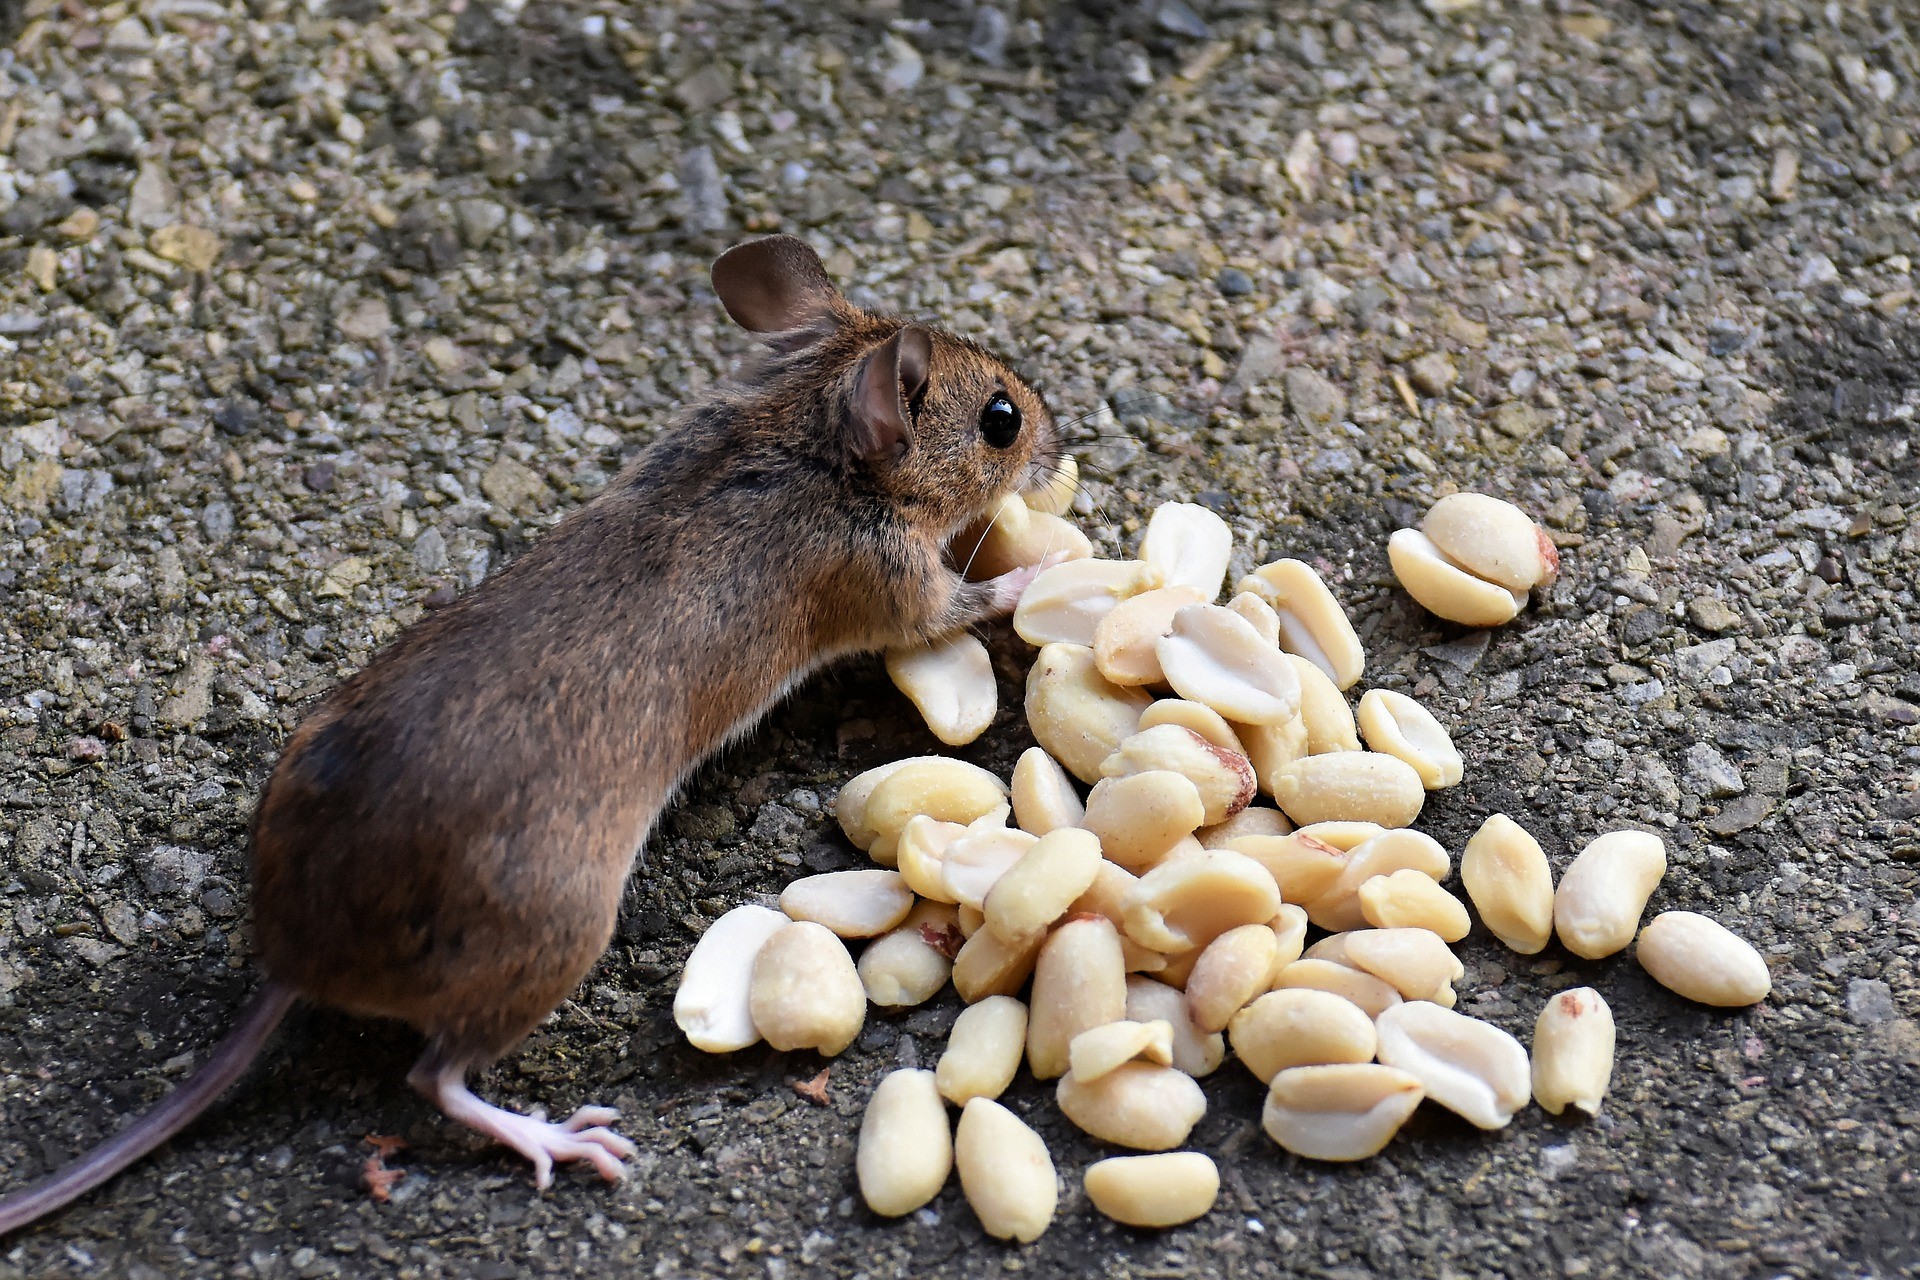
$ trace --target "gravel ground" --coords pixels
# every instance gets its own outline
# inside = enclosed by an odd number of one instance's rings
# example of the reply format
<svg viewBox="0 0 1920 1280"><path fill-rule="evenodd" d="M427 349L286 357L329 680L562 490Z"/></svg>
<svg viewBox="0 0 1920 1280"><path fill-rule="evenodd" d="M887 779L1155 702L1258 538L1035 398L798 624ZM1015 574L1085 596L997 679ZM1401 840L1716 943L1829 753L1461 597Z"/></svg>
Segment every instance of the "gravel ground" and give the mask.
<svg viewBox="0 0 1920 1280"><path fill-rule="evenodd" d="M1222 1160L1223 1199L1207 1219L1157 1237L1115 1228L1087 1208L1077 1174L1100 1153L1029 1083L1011 1096L1048 1138L1067 1189L1052 1232L1022 1251L985 1243L954 1186L914 1220L882 1224L855 1202L851 1155L860 1104L882 1072L936 1055L955 1003L872 1021L817 1108L790 1090L822 1064L761 1049L716 1061L685 1048L668 1017L676 967L707 920L797 873L854 863L822 806L853 772L931 743L872 661L821 678L695 782L652 843L613 949L574 1001L483 1083L513 1105L617 1103L643 1152L619 1189L573 1174L538 1196L521 1165L436 1118L402 1086L412 1035L320 1012L296 1014L247 1083L158 1157L0 1251L0 1276L919 1275L1890 1276L1920 1269L1920 905L1920 611L1919 320L1914 306L1920 76L1910 12L1795 0L1646 3L1192 1L542 3L27 0L0 8L0 444L0 1180L17 1185L92 1142L181 1079L251 990L242 832L256 788L302 704L585 499L745 348L704 288L705 261L743 233L790 228L811 237L855 299L933 318L1015 354L1064 414L1085 415L1083 523L1108 552L1130 550L1145 512L1168 498L1204 501L1236 527L1242 567L1286 553L1313 560L1355 614L1375 683L1416 694L1456 727L1470 770L1423 823L1453 850L1495 808L1534 828L1557 863L1610 824L1663 830L1673 866L1655 901L1732 921L1768 956L1775 994L1748 1012L1687 1006L1624 960L1518 959L1476 930L1461 1007L1525 1036L1548 992L1589 981L1615 1006L1621 1057L1604 1115L1576 1126L1532 1110L1496 1135L1424 1111L1384 1156L1352 1169L1296 1162L1260 1135L1255 1082L1228 1065L1194 1142ZM1566 572L1522 620L1490 636L1441 627L1392 587L1384 539L1457 486L1505 494L1545 517ZM406 1138L389 1204L361 1185L368 1133ZM1027 740L1012 708L966 756L1005 769ZM1027 655L996 639L1010 696Z"/></svg>

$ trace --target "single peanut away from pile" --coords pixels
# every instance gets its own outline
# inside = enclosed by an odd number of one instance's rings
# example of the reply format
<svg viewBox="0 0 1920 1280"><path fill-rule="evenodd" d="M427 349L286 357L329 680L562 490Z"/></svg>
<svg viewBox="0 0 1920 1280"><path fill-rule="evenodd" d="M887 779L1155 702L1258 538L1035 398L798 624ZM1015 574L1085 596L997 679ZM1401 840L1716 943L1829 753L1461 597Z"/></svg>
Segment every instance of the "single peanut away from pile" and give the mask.
<svg viewBox="0 0 1920 1280"><path fill-rule="evenodd" d="M859 1133L857 1182L873 1212L898 1217L927 1205L957 1168L963 1193L988 1235L1024 1243L1046 1231L1059 1203L1058 1173L1039 1133L998 1100L1025 1064L1076 1127L1125 1151L1084 1170L1086 1199L1103 1214L1133 1227L1172 1227L1210 1212L1221 1180L1210 1156L1182 1148L1208 1106L1200 1082L1233 1055L1269 1088L1261 1125L1278 1146L1305 1159L1354 1162L1378 1153L1423 1100L1498 1130L1528 1104L1597 1113L1614 1067L1613 1014L1591 986L1558 992L1539 1013L1531 1052L1504 1029L1454 1010L1463 967L1450 948L1472 928L1468 905L1446 887L1452 856L1413 826L1429 792L1459 783L1466 766L1446 727L1409 696L1379 688L1348 704L1366 659L1347 616L1311 565L1286 558L1246 574L1220 606L1233 544L1227 524L1204 507L1170 503L1153 513L1135 561L1101 561L1063 516L1073 498L1071 480L1003 508L955 543L984 577L1069 552L1034 580L1014 614L1014 630L1037 649L1024 703L1034 740L1007 782L973 764L935 755L891 762L847 782L834 805L842 830L878 867L801 878L771 908L743 905L717 919L686 962L674 1016L695 1047L721 1053L758 1043L836 1055L857 1039L869 1009L920 1005L952 983L966 1005L934 1070L895 1070L875 1088ZM1553 939L1588 961L1636 946L1645 970L1676 993L1708 1005L1749 1006L1769 993L1768 966L1752 947L1707 916L1672 910L1639 927L1667 866L1664 842L1638 830L1602 833L1555 879L1547 853L1517 821L1494 813L1461 851L1458 883L1487 929L1517 953L1537 954ZM1388 544L1394 572L1418 602L1441 617L1479 627L1508 622L1559 569L1552 542L1518 507L1481 494L1452 494ZM924 650L889 653L886 668L944 744L969 743L994 721L998 695L985 645L963 633Z"/></svg>

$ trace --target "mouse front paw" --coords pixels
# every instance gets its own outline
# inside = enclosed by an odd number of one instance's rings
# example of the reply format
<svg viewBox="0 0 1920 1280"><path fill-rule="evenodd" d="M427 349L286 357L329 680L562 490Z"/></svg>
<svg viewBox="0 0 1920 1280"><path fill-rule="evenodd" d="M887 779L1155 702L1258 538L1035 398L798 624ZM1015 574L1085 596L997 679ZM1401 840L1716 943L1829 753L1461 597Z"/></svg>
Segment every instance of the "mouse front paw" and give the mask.
<svg viewBox="0 0 1920 1280"><path fill-rule="evenodd" d="M1037 577L1046 570L1065 562L1070 558L1070 553L1062 551L1049 554L1036 564L1015 569L989 580L984 584L988 589L988 616L995 617L1007 615L1014 611L1023 595Z"/></svg>

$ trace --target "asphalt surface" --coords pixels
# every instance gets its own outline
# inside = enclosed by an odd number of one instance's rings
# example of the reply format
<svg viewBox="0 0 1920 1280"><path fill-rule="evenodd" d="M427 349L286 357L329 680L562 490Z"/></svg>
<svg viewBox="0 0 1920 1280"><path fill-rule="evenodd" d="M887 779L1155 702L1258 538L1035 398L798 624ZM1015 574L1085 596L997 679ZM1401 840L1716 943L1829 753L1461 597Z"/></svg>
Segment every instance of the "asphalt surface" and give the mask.
<svg viewBox="0 0 1920 1280"><path fill-rule="evenodd" d="M1357 621L1374 683L1416 695L1453 727L1469 768L1421 820L1452 851L1495 809L1534 829L1557 866L1611 825L1661 830L1673 856L1653 907L1702 910L1735 926L1767 956L1774 994L1751 1011L1699 1009L1657 988L1629 959L1517 958L1476 929L1460 1007L1525 1037L1551 991L1591 983L1615 1009L1620 1058L1603 1114L1574 1125L1532 1109L1491 1135L1428 1108L1374 1161L1333 1169L1285 1157L1258 1130L1258 1085L1229 1063L1194 1138L1225 1176L1213 1214L1164 1235L1115 1228L1086 1205L1078 1172L1104 1153L1024 1078L1008 1098L1048 1138L1065 1190L1053 1229L1022 1250L984 1240L954 1185L913 1219L882 1223L857 1204L851 1152L863 1098L884 1071L936 1057L956 1002L871 1021L816 1107L791 1091L823 1064L762 1049L715 1060L686 1048L668 1016L678 964L712 917L807 870L856 865L823 806L856 771L933 745L872 660L829 672L693 781L631 883L618 942L572 1002L480 1084L510 1106L616 1104L642 1153L617 1189L569 1172L541 1196L520 1164L437 1118L402 1085L413 1035L319 1011L296 1014L245 1084L155 1158L0 1250L0 1276L1121 1275L1126 1276L1896 1276L1920 1270L1920 906L1913 900L1920 849L1920 459L1915 17L1902 5L1403 3L641 4L29 3L0 13L0 583L0 1183L20 1185L98 1139L185 1076L249 993L243 831L255 790L299 709L414 619L510 557L585 498L746 349L704 287L705 262L746 233L806 234L854 298L946 324L1021 363L1075 427L1088 488L1079 521L1108 554L1128 554L1155 503L1203 501L1235 526L1238 570L1289 553L1318 564ZM1384 540L1452 488L1501 493L1541 516L1563 551L1563 577L1520 620L1486 637L1435 623L1392 585ZM1027 743L1016 696L1030 653L999 632L1003 720L963 755L1004 770ZM366 1188L367 1134L403 1137L389 1202Z"/></svg>

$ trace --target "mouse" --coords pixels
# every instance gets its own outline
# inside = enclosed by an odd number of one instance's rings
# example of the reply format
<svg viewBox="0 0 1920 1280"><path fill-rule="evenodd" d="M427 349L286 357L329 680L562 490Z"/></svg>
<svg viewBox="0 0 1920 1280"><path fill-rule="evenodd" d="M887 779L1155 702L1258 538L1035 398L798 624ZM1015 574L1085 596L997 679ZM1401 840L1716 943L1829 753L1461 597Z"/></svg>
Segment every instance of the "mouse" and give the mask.
<svg viewBox="0 0 1920 1280"><path fill-rule="evenodd" d="M804 240L780 234L736 244L711 263L711 287L729 316L762 346L733 376L681 412L599 493L501 570L402 632L365 667L323 696L293 728L259 797L248 829L253 951L264 980L229 1032L191 1077L141 1118L38 1184L0 1200L0 1234L22 1228L101 1184L185 1127L243 1074L291 1008L302 1002L411 1024L426 1041L406 1080L449 1119L519 1152L544 1191L556 1162L582 1161L613 1182L635 1151L610 1108L585 1105L563 1121L498 1107L473 1093L468 1078L512 1049L575 990L611 941L624 886L654 823L688 774L824 665L855 654L932 641L1008 613L1044 562L973 582L954 569L948 543L1010 493L1038 491L1063 461L1060 431L1043 397L1004 360L956 334L849 303Z"/></svg>

